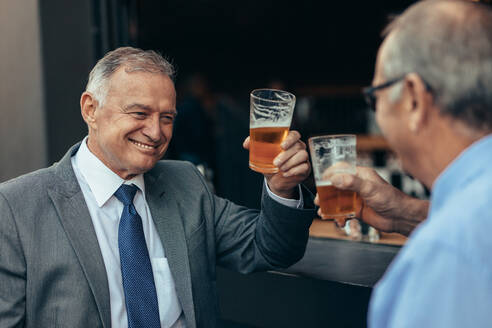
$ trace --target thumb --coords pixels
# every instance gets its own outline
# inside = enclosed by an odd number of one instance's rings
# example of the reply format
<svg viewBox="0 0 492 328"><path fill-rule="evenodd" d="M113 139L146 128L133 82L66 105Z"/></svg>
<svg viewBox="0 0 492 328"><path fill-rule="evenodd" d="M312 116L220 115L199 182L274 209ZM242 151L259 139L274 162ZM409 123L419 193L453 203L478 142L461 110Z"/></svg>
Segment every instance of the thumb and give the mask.
<svg viewBox="0 0 492 328"><path fill-rule="evenodd" d="M243 148L245 149L248 149L249 150L250 141L250 137L249 136L244 140L243 144Z"/></svg>
<svg viewBox="0 0 492 328"><path fill-rule="evenodd" d="M348 174L336 174L330 179L333 185L339 189L355 191L363 197L369 194L371 189L370 182L366 180L361 179L359 176L355 175Z"/></svg>

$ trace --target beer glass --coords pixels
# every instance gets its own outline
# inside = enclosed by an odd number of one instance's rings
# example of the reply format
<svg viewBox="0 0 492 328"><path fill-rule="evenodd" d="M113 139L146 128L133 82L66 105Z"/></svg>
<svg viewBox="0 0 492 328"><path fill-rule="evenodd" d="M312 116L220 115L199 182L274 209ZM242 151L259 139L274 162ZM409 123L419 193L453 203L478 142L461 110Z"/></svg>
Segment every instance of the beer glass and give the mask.
<svg viewBox="0 0 492 328"><path fill-rule="evenodd" d="M333 187L330 178L333 174L340 173L345 173L356 174L356 135L327 135L325 136L313 137L309 139L309 145L316 187L318 194L320 203L321 211L324 215L334 219L344 217L346 218L355 217L356 201L356 192L341 190Z"/></svg>
<svg viewBox="0 0 492 328"><path fill-rule="evenodd" d="M294 95L286 91L271 89L256 89L251 92L250 97L250 132L249 167L253 170L262 173L275 173L280 170L273 164L273 160L282 150L280 145L288 134L291 122L296 99Z"/></svg>

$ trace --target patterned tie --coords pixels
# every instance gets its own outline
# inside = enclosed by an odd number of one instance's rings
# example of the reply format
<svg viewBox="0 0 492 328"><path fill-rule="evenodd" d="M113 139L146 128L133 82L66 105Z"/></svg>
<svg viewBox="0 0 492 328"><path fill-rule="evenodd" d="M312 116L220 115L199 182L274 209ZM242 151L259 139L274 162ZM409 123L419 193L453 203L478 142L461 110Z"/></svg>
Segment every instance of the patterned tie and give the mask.
<svg viewBox="0 0 492 328"><path fill-rule="evenodd" d="M124 207L119 225L118 240L123 284L128 321L128 328L156 328L160 327L160 323L157 296L154 281L151 264L143 232L142 221L133 204L133 199L138 188L134 185L127 185L123 184L115 193L115 197L124 204Z"/></svg>

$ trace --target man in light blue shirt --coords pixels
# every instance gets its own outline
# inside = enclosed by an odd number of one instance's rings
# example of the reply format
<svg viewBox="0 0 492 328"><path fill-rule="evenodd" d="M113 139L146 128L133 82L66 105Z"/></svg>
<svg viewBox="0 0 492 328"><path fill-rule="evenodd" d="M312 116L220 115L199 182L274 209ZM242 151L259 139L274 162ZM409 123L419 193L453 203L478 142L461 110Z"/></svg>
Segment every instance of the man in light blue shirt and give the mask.
<svg viewBox="0 0 492 328"><path fill-rule="evenodd" d="M376 112L376 119L389 143L401 160L403 168L433 191L430 203L408 197L384 182L370 169L360 167L356 176L344 174L331 177L336 187L358 191L366 204L358 215L367 222L382 230L411 234L407 243L374 290L370 305L368 322L370 327L492 327L490 316L492 305L492 259L489 254L492 247L492 216L490 208L492 201L492 10L487 5L465 1L423 1L412 6L390 24L385 31L385 39L378 53L373 86L365 89L366 98Z"/></svg>
<svg viewBox="0 0 492 328"><path fill-rule="evenodd" d="M371 327L490 327L490 309L492 309L492 261L489 253L492 248L492 216L489 211L492 197L492 134L475 143L467 149L446 168L434 183L429 216L412 234L408 242L375 289L370 307L369 322Z"/></svg>

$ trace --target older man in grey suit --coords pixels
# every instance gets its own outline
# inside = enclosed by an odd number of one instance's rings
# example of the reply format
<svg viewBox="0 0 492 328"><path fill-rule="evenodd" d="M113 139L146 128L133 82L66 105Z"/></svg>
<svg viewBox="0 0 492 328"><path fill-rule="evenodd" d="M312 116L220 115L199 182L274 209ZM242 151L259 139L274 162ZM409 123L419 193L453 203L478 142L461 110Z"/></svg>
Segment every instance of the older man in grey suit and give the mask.
<svg viewBox="0 0 492 328"><path fill-rule="evenodd" d="M283 145L284 151L277 157L280 173L265 176L261 211L244 208L212 194L200 174L190 163L160 160L170 143L176 113L172 66L155 52L129 48L119 48L102 58L91 72L86 90L81 96L81 112L89 130L88 137L72 147L58 164L0 184L0 327L215 327L218 323L218 312L215 268L217 264L245 273L290 265L302 257L308 236L308 228L315 214L311 195L298 185L310 172L307 153L298 133L291 131Z"/></svg>

